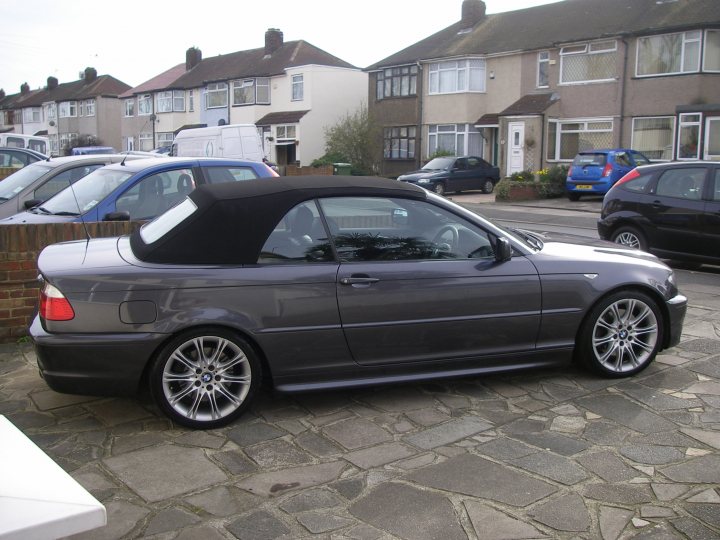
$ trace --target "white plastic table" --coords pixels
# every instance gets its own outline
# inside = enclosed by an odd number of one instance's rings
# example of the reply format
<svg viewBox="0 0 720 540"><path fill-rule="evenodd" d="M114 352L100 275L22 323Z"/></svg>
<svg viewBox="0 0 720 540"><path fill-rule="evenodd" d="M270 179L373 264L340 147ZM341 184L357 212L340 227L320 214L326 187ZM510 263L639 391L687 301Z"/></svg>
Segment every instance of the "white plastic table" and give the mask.
<svg viewBox="0 0 720 540"><path fill-rule="evenodd" d="M106 525L106 508L41 450L6 418L0 414L0 539L41 540L59 538Z"/></svg>

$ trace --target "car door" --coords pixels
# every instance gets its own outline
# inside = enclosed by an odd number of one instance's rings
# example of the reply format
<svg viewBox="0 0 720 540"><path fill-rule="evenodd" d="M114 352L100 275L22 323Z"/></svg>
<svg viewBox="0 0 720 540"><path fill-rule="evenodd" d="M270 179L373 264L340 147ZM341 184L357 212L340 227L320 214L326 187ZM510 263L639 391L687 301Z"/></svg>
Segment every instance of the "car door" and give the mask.
<svg viewBox="0 0 720 540"><path fill-rule="evenodd" d="M711 168L708 195L703 213L704 243L704 253L716 258L720 258L720 167L716 166Z"/></svg>
<svg viewBox="0 0 720 540"><path fill-rule="evenodd" d="M652 226L654 237L649 239L650 247L664 252L669 257L674 253L686 253L695 254L702 253L705 248L702 236L705 203L702 199L708 168L707 166L688 166L684 167L670 168L660 173L649 193L638 206L640 212Z"/></svg>
<svg viewBox="0 0 720 540"><path fill-rule="evenodd" d="M480 227L429 202L386 198L348 198L320 199L322 210L330 224L334 247L340 261L337 283L337 300L344 332L355 362L362 365L373 365L428 361L443 362L465 357L476 357L534 349L539 326L541 303L539 278L533 265L524 257L518 256L504 262L496 262L493 252L494 237Z"/></svg>
<svg viewBox="0 0 720 540"><path fill-rule="evenodd" d="M465 188L465 184L467 181L468 174L467 165L467 160L464 158L458 158L450 169L447 182L446 191L461 191Z"/></svg>

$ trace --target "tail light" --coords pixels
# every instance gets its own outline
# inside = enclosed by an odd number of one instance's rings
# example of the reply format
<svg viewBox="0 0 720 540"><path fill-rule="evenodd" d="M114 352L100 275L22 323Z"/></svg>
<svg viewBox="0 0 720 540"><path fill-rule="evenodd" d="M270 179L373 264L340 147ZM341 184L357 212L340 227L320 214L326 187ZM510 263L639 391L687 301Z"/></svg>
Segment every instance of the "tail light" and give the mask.
<svg viewBox="0 0 720 540"><path fill-rule="evenodd" d="M573 166L570 166L567 172L567 177L571 177L573 173Z"/></svg>
<svg viewBox="0 0 720 540"><path fill-rule="evenodd" d="M65 321L72 320L75 315L74 311L70 303L60 290L45 281L40 292L40 303L39 314L43 319L53 321Z"/></svg>
<svg viewBox="0 0 720 540"><path fill-rule="evenodd" d="M618 186L640 176L640 174L637 169L634 169L624 175L621 179L616 182L615 186Z"/></svg>
<svg viewBox="0 0 720 540"><path fill-rule="evenodd" d="M612 173L613 169L611 164L609 163L607 163L604 168L602 175L604 177L609 177Z"/></svg>

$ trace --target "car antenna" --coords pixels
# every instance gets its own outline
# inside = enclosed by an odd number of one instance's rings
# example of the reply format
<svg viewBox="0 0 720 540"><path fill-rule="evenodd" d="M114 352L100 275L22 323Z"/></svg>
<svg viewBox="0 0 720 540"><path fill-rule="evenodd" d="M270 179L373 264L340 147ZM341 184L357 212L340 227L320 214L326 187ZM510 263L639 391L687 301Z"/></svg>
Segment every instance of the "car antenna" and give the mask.
<svg viewBox="0 0 720 540"><path fill-rule="evenodd" d="M120 164L120 166L125 166L125 161L127 158L129 154L129 152L125 152L124 156Z"/></svg>
<svg viewBox="0 0 720 540"><path fill-rule="evenodd" d="M78 209L78 214L83 225L83 228L87 238L87 241L91 240L92 238L86 223L84 220L77 196L74 190L74 186L72 182L70 182L69 186L72 193Z"/></svg>

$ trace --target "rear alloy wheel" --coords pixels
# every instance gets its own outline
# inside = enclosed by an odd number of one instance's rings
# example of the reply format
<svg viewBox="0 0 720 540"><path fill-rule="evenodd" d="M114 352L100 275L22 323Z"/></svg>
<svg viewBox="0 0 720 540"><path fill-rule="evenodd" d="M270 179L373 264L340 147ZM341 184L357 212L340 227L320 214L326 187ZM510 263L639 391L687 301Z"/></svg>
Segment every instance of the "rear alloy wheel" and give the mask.
<svg viewBox="0 0 720 540"><path fill-rule="evenodd" d="M490 180L488 179L487 178L483 184L482 189L483 193L487 194L491 194L493 192L494 188L494 183Z"/></svg>
<svg viewBox="0 0 720 540"><path fill-rule="evenodd" d="M159 407L176 423L194 429L209 429L223 426L238 418L248 407L259 385L261 378L260 362L250 345L232 332L222 329L205 329L182 334L168 343L160 353L151 370L150 383L152 393Z"/></svg>
<svg viewBox="0 0 720 540"><path fill-rule="evenodd" d="M444 183L440 182L439 182L434 185L433 189L436 194L443 196L445 193L445 187Z"/></svg>
<svg viewBox="0 0 720 540"><path fill-rule="evenodd" d="M639 250L647 251L647 243L642 233L636 228L628 226L624 226L617 229L612 235L611 240L616 243Z"/></svg>
<svg viewBox="0 0 720 540"><path fill-rule="evenodd" d="M639 372L644 369L652 362L660 348L663 334L662 317L657 303L645 293L633 291L620 291L604 299L593 308L584 324L578 344L578 351L583 362L591 369L609 377L626 377Z"/></svg>

